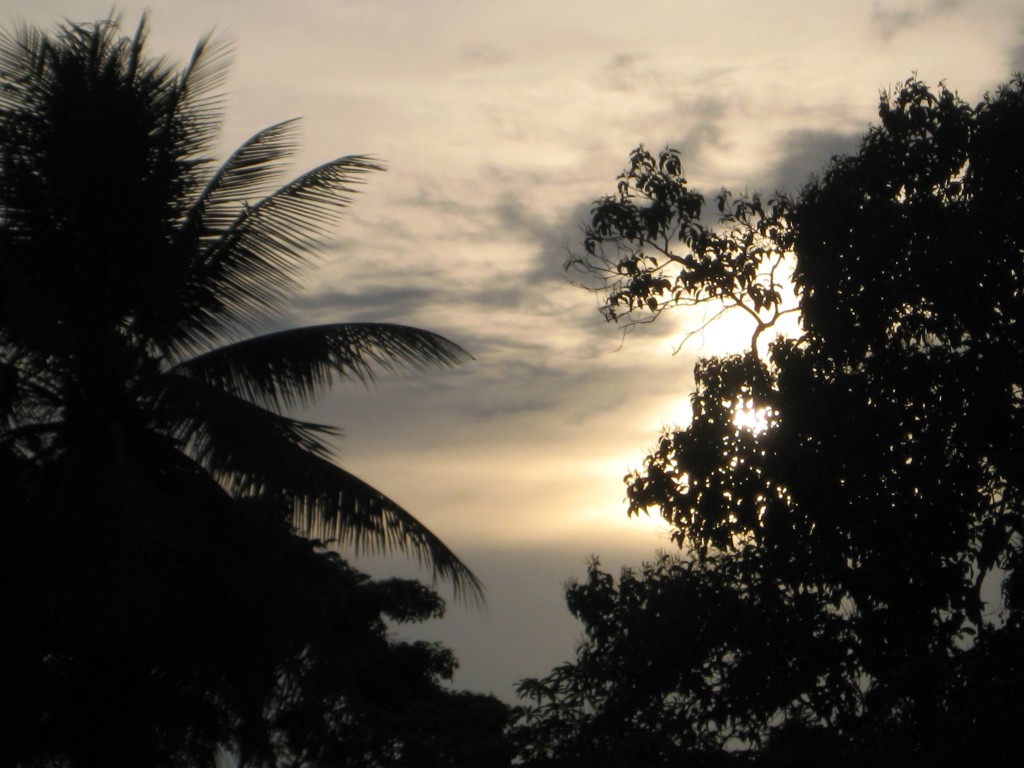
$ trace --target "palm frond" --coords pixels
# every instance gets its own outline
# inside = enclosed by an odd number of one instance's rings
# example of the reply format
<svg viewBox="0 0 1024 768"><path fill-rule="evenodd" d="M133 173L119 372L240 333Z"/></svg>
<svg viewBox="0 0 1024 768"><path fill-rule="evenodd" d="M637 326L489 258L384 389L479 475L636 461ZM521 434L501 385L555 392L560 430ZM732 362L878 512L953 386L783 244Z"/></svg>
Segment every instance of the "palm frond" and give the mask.
<svg viewBox="0 0 1024 768"><path fill-rule="evenodd" d="M442 580L451 584L457 598L468 598L479 604L483 601L483 586L474 574L438 537L406 510L368 484L329 461L312 457L304 465L294 467L301 492L294 496L295 524L304 534L352 547L358 553L380 553L403 552L415 557L420 564L431 567L435 581Z"/></svg>
<svg viewBox="0 0 1024 768"><path fill-rule="evenodd" d="M236 488L238 481L234 475L258 477L271 471L282 454L295 451L320 457L329 456L329 448L322 438L338 435L338 430L327 426L294 419L256 405L200 380L169 373L160 377L158 383L150 385L144 397L150 404L155 421L162 430L178 440L184 451L227 487Z"/></svg>
<svg viewBox="0 0 1024 768"><path fill-rule="evenodd" d="M261 198L275 190L271 184L279 175L284 165L283 161L297 150L296 131L298 121L293 119L276 124L260 131L240 146L217 171L194 202L177 235L178 240L191 246L193 237L214 240L223 237L250 200Z"/></svg>
<svg viewBox="0 0 1024 768"><path fill-rule="evenodd" d="M183 129L175 138L180 157L202 158L213 149L214 143L219 134L223 120L225 101L224 95L220 88L225 83L233 55L233 45L225 38L208 34L198 42L188 63L184 68L173 91L173 99L162 109L169 119L177 120Z"/></svg>
<svg viewBox="0 0 1024 768"><path fill-rule="evenodd" d="M147 324L153 328L152 334L167 354L172 357L194 352L211 334L205 327L206 319L216 312L219 300L202 282L202 275L207 266L203 259L204 250L228 234L251 200L258 199L274 191L285 160L298 148L295 137L297 120L290 120L269 127L259 132L243 144L222 164L188 205L181 222L175 230L170 249L181 254L186 265L182 280L174 289L177 294L172 313L162 308Z"/></svg>
<svg viewBox="0 0 1024 768"><path fill-rule="evenodd" d="M421 370L431 367L450 367L472 358L470 354L455 343L435 333L402 325L357 323L310 326L266 335L221 347L176 366L174 372L200 380L275 411L311 401L331 385L335 375L369 384L375 380L376 370L395 371L405 369Z"/></svg>
<svg viewBox="0 0 1024 768"><path fill-rule="evenodd" d="M431 567L435 578L449 582L458 596L482 600L482 588L476 577L432 532L405 509L363 481L332 463L321 437L335 432L328 427L296 420L259 407L207 383L173 374L162 376L159 394L154 398L155 414L173 423L170 429L190 456L235 497L283 496L291 501L296 527L305 534L338 542L362 553L404 552Z"/></svg>
<svg viewBox="0 0 1024 768"><path fill-rule="evenodd" d="M182 323L181 332L187 339L203 338L213 340L239 325L253 327L279 313L297 286L296 276L310 254L322 247L328 234L352 199L364 173L383 170L382 165L367 156L346 156L324 164L300 176L253 205L245 205L217 239L201 247L190 286L189 306L193 314L191 321Z"/></svg>
<svg viewBox="0 0 1024 768"><path fill-rule="evenodd" d="M0 90L0 109L5 110L12 107L19 109L26 107L26 98L31 92L26 88L40 70L48 47L47 38L40 30L22 23L15 23L14 25L0 29L0 82L4 83Z"/></svg>

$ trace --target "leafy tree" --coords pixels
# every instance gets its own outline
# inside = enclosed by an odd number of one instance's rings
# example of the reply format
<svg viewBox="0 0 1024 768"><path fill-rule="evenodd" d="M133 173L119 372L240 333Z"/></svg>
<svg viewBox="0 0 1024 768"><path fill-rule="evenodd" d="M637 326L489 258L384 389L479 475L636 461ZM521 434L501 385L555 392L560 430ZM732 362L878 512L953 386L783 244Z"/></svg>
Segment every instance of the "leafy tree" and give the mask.
<svg viewBox="0 0 1024 768"><path fill-rule="evenodd" d="M102 648L83 630L61 636L42 630L36 617L33 639L42 646L22 650L17 665L5 654L3 708L6 735L0 750L5 765L116 765L191 766L207 764L217 748L228 748L243 767L285 764L337 768L507 766L511 758L503 736L509 707L490 696L451 691L447 686L457 665L450 651L434 643L394 641L386 623L407 623L442 617L446 606L436 593L418 582L394 579L375 583L318 544L293 534L276 505L264 498L244 500L221 526L208 531L217 556L204 559L187 604L165 615L160 638L137 631L110 637Z"/></svg>
<svg viewBox="0 0 1024 768"><path fill-rule="evenodd" d="M97 24L66 24L50 34L22 25L0 34L0 470L5 499L0 532L4 720L20 738L4 739L13 763L67 760L76 765L183 765L216 743L230 744L259 760L306 753L312 733L341 744L358 732L379 755L385 730L355 727L383 711L381 697L442 700L464 708L464 699L443 696L435 683L450 674L453 660L440 650L387 644L379 614L393 612L415 619L441 610L432 593L375 587L292 531L364 549L405 551L428 564L461 595L480 598L480 585L468 568L412 514L329 460L330 427L294 420L287 409L312 400L339 378L371 383L377 371L452 366L470 357L460 346L431 332L397 325L343 323L268 332L298 285L295 278L350 202L364 176L382 167L366 155L335 159L281 185L283 164L296 148L294 120L264 128L217 167L209 156L220 125L228 49L222 42L204 38L183 69L146 55L144 18L134 37L123 37L114 18ZM377 689L375 704L358 710L355 692L402 660L408 677ZM333 701L316 730L287 719ZM354 678L351 655L381 649Z"/></svg>
<svg viewBox="0 0 1024 768"><path fill-rule="evenodd" d="M606 316L641 322L672 306L699 304L747 312L756 327L747 353L698 361L691 424L668 432L626 484L630 514L658 512L671 524L686 559L660 559L618 580L594 566L586 583L569 587L569 603L588 633L574 662L520 688L536 702L524 712L530 754L571 757L638 741L659 757L685 750L769 745L762 760L783 759L788 745L825 759L840 744L877 763L869 744L890 745L892 761L924 762L965 739L979 756L1003 757L1014 748L984 738L1022 712L1019 663L1024 401L1024 243L1014 213L1023 202L1024 156L1018 137L1024 124L1024 81L1018 76L973 108L943 86L934 91L914 78L880 100L880 124L867 132L856 155L833 158L820 178L811 178L797 199L719 196L719 226L703 222L703 198L687 188L676 152L635 152L614 196L597 201L585 236L586 253L569 263L598 278ZM788 309L781 270L791 263L801 333L760 346L761 336ZM983 705L986 689L1000 690L1001 709Z"/></svg>

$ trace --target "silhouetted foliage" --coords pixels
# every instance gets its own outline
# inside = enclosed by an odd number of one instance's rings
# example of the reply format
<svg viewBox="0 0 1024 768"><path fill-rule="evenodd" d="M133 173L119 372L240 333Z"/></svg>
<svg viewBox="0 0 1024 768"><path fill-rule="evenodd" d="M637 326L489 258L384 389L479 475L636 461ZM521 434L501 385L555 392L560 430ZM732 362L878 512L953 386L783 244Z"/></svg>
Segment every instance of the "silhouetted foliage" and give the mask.
<svg viewBox="0 0 1024 768"><path fill-rule="evenodd" d="M935 92L914 78L881 99L880 119L853 156L833 158L820 178L812 178L796 200L719 197L720 226L702 223L703 199L686 188L677 154L636 151L614 197L598 201L586 233L586 254L569 263L600 279L609 319L643 320L675 305L738 306L757 320L748 352L698 361L690 425L667 431L639 470L626 478L629 514L661 513L687 554L625 571L618 582L594 564L585 583L568 588L569 606L587 632L574 662L522 684L524 753L535 758L598 758L617 748L661 759L694 750L761 746L760 760L769 764L836 764L836 752L849 753L849 764L919 764L958 754L977 762L1021 754L1009 735L1024 710L1020 666L1024 451L1024 241L1016 214L1024 204L1024 81L1018 76L973 108L941 85ZM784 312L783 269L791 263L802 334L775 340L759 355L758 338Z"/></svg>
<svg viewBox="0 0 1024 768"><path fill-rule="evenodd" d="M317 544L292 533L279 504L253 499L240 502L206 530L205 545L212 553L198 562L187 592L177 604L164 606L160 622L97 633L32 605L7 614L19 624L6 627L2 716L6 731L0 753L6 765L207 765L219 744L231 748L243 766L276 765L281 761L310 766L507 766L511 757L502 737L509 708L492 697L447 690L456 664L451 652L433 643L394 641L385 622L415 622L443 616L445 603L422 583L402 580L372 581ZM12 599L23 580L4 584Z"/></svg>
<svg viewBox="0 0 1024 768"><path fill-rule="evenodd" d="M585 228L585 254L571 257L565 268L581 272L591 280L590 288L604 295L600 311L608 321L627 320L626 329L655 319L664 309L715 304L713 315L685 337L684 341L701 332L723 314L735 310L745 313L753 322L752 350L756 356L759 336L783 315L797 311L795 307L783 307L784 274L780 273L793 246L790 199L780 194L764 202L759 195L736 199L725 189L717 196L718 225L710 228L702 220L705 202L703 196L687 187L678 150L666 149L657 158L642 146L631 152L629 166L619 177L616 194L596 201L591 221Z"/></svg>
<svg viewBox="0 0 1024 768"><path fill-rule="evenodd" d="M295 531L365 549L407 552L428 564L461 595L480 597L480 585L467 567L411 514L331 461L326 440L335 430L289 417L286 408L309 402L340 377L370 383L376 371L451 366L469 357L457 344L427 331L389 324L334 324L256 335L286 307L300 270L350 201L364 175L382 167L368 156L342 156L281 185L282 164L296 148L294 120L261 130L218 167L208 157L219 129L228 51L223 43L204 38L182 70L146 55L144 20L134 37L122 37L114 21L62 26L50 35L22 25L0 34L0 477L5 499L0 524L3 764L98 766L193 765L208 761L217 743L237 750L249 766L294 759L306 765L406 765L428 739L439 766L459 762L457 719L477 720L488 749L501 734L501 705L486 697L447 693L439 684L455 667L450 653L432 645L391 642L381 617L415 621L440 614L444 604L428 588L404 582L372 583ZM426 712L455 729L433 733Z"/></svg>

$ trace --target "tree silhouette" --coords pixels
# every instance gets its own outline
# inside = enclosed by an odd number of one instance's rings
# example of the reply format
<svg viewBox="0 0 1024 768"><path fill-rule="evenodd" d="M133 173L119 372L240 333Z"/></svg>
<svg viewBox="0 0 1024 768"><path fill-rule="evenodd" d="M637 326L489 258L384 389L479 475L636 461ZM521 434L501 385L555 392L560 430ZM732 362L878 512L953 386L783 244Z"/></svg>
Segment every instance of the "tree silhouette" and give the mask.
<svg viewBox="0 0 1024 768"><path fill-rule="evenodd" d="M208 764L216 749L227 748L244 767L294 763L317 768L344 766L508 766L510 755L503 736L509 708L491 696L454 692L447 686L457 665L450 651L434 643L394 641L387 625L443 617L445 606L437 594L418 582L394 579L375 583L308 539L292 534L276 502L263 498L238 502L234 517L206 530L211 555L198 563L185 600L163 607L162 621L153 628L128 627L97 640L95 631L56 622L46 609L6 611L20 626L5 626L0 713L6 726L0 756L5 765L90 766L191 766Z"/></svg>
<svg viewBox="0 0 1024 768"><path fill-rule="evenodd" d="M256 730L279 726L283 710L268 699L278 685L293 684L303 697L312 690L292 664L323 663L331 643L315 642L316 606L360 591L351 576L335 577L323 554L291 530L361 549L406 552L426 563L461 596L480 599L481 587L469 569L413 515L330 460L330 427L295 420L286 411L312 400L339 378L371 383L378 371L452 366L470 357L455 343L428 331L392 324L335 324L267 332L294 292L301 269L321 245L367 174L383 167L368 156L339 157L281 185L283 164L296 148L295 120L262 129L218 167L209 158L219 127L229 50L223 42L203 38L183 69L146 55L144 18L133 37L123 37L114 18L93 24L65 24L50 35L25 25L0 33L0 477L5 498L2 531L4 707L23 738L9 744L51 744L49 757L82 765L179 764L221 740L249 750ZM373 602L356 623L365 637L384 633L370 618L385 609ZM435 681L444 672L426 653L419 678ZM15 760L30 762L40 755L11 748ZM263 760L279 743L252 746ZM320 570L325 583L298 574ZM336 701L352 691L339 683Z"/></svg>
<svg viewBox="0 0 1024 768"><path fill-rule="evenodd" d="M1017 77L973 108L943 86L933 91L914 78L881 99L880 123L866 134L857 155L833 158L820 178L812 178L797 199L720 196L720 227L702 223L703 198L688 189L674 152L655 157L639 149L614 196L596 203L584 254L570 263L599 278L608 316L641 320L676 304L734 305L754 317L756 329L747 353L698 361L691 425L667 432L627 484L629 514L660 513L689 557L660 560L615 580L597 567L568 593L570 607L588 632L575 661L521 687L536 703L525 711L527 747L538 757L607 754L614 744L643 743L656 756L742 745L767 747L770 761L795 745L825 761L840 748L879 763L876 745L889 745L888 761L916 763L973 749L970 759L1006 757L1014 748L987 738L1023 711L1019 689L1020 585L1023 465L1024 245L1014 212L1022 205L1024 81ZM802 334L758 348L759 337L785 309L779 269L791 262ZM573 724L564 740L549 726L568 716ZM985 689L1000 691L1000 708L984 704ZM751 411L762 417L759 428L743 421Z"/></svg>
<svg viewBox="0 0 1024 768"><path fill-rule="evenodd" d="M319 395L337 376L372 382L375 368L450 366L469 357L458 345L427 331L385 324L340 324L294 329L251 338L241 335L273 318L287 304L300 269L346 206L364 174L382 168L367 156L340 157L278 187L282 163L296 147L294 120L258 132L217 169L207 156L220 124L220 85L227 70L226 46L204 39L182 72L144 55L144 24L133 39L119 36L115 22L66 27L54 37L23 27L0 38L2 133L3 300L0 330L4 353L6 423L3 444L57 473L78 473L76 480L51 483L74 490L75 500L53 499L55 507L88 499L82 465L90 462L97 504L129 507L154 492L152 474L122 469L151 459L164 473L171 467L217 481L194 491L242 496L277 490L289 496L302 529L361 546L404 549L421 557L459 589L478 589L471 574L439 540L405 510L327 460L329 427L298 422L281 411ZM112 472L137 477L130 491ZM132 515L139 530L158 521Z"/></svg>

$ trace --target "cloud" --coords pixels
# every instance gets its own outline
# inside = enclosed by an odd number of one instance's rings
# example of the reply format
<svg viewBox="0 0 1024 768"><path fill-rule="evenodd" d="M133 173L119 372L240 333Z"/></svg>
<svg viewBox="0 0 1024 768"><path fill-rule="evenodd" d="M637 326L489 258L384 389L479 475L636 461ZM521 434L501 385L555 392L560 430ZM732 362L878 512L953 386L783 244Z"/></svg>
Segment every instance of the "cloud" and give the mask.
<svg viewBox="0 0 1024 768"><path fill-rule="evenodd" d="M799 129L788 132L779 143L779 157L761 177L758 186L764 191L782 191L797 195L810 177L821 173L833 156L854 153L859 146L862 133Z"/></svg>
<svg viewBox="0 0 1024 768"><path fill-rule="evenodd" d="M1010 73L1019 73L1024 72L1024 24L1022 24L1018 32L1018 37L1019 41L1012 51L1010 59Z"/></svg>
<svg viewBox="0 0 1024 768"><path fill-rule="evenodd" d="M470 68L483 68L500 66L511 60L507 53L489 42L464 44L459 52L460 63Z"/></svg>
<svg viewBox="0 0 1024 768"><path fill-rule="evenodd" d="M682 138L669 145L680 150L685 174L689 180L702 178L712 163L711 152L722 152L724 135L723 125L728 117L728 106L726 100L718 97L707 96L691 101L678 101L674 109L689 126Z"/></svg>
<svg viewBox="0 0 1024 768"><path fill-rule="evenodd" d="M326 315L338 322L397 322L402 318L414 316L436 300L437 292L424 285L397 285L393 281L374 284L361 284L357 290L332 289L304 294L294 300L294 309L304 317L322 318ZM313 322L330 322L326 319Z"/></svg>
<svg viewBox="0 0 1024 768"><path fill-rule="evenodd" d="M645 57L641 55L621 53L611 57L602 69L601 76L605 86L610 90L626 93L648 90L653 82L660 80L660 73L655 69L647 65Z"/></svg>
<svg viewBox="0 0 1024 768"><path fill-rule="evenodd" d="M548 228L544 219L539 216L537 211L529 209L523 201L521 194L514 191L510 188L506 188L501 194L496 203L490 208L490 214L503 235L518 238L523 238L527 241L538 242L543 240L548 233Z"/></svg>
<svg viewBox="0 0 1024 768"><path fill-rule="evenodd" d="M892 4L896 7L883 7L881 2L876 2L872 8L871 25L884 40L888 40L903 31L920 26L936 18L956 11L964 5L963 0L929 0L925 2L904 2Z"/></svg>

